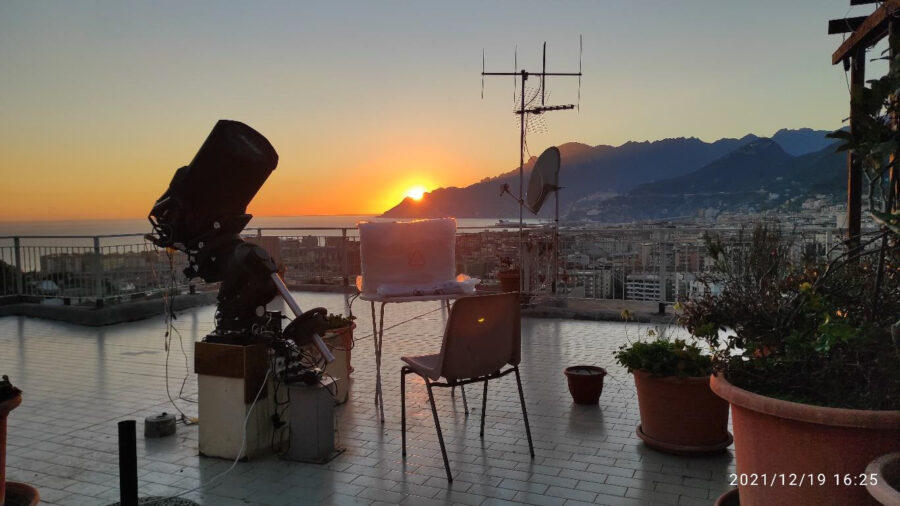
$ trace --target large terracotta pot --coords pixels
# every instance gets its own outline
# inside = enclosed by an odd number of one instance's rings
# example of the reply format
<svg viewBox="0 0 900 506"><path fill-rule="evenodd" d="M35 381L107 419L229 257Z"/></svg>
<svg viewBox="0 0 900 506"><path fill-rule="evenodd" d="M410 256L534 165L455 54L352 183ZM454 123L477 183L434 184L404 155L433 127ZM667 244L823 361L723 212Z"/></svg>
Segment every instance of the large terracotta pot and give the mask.
<svg viewBox="0 0 900 506"><path fill-rule="evenodd" d="M655 377L645 371L637 370L633 372L638 399L641 421L636 434L650 447L664 452L687 455L708 453L723 450L732 443L732 437L727 430L728 418L728 403L710 390L709 377Z"/></svg>
<svg viewBox="0 0 900 506"><path fill-rule="evenodd" d="M884 453L900 451L900 411L875 411L822 407L779 400L749 392L733 385L720 375L711 377L712 390L731 404L737 468L736 472L741 506L771 506L777 504L816 505L848 505L877 504L867 492L864 476L868 463ZM755 479L755 486L746 481Z"/></svg>
<svg viewBox="0 0 900 506"><path fill-rule="evenodd" d="M900 452L885 455L878 458L870 463L865 472L869 477L866 487L871 496L884 505L900 505ZM875 479L871 479L874 475Z"/></svg>

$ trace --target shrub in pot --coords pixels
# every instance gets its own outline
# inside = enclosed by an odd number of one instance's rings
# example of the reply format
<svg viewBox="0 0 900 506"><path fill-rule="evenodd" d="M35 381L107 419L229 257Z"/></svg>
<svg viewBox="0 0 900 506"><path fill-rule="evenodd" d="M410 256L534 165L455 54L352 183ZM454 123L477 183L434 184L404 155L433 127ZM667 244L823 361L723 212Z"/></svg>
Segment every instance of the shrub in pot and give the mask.
<svg viewBox="0 0 900 506"><path fill-rule="evenodd" d="M731 404L737 469L731 480L739 489L741 505L796 504L866 504L874 502L866 492L868 463L882 454L900 451L900 351L891 338L890 328L900 311L900 248L896 239L883 231L863 242L862 248L839 255L836 261L821 265L795 258L792 246L778 227L759 225L748 239L743 233L731 244L714 237L707 237L708 255L716 260L715 267L705 279L708 285L717 284L722 291L709 292L684 304L681 321L695 337L704 340L713 351L711 388Z"/></svg>
<svg viewBox="0 0 900 506"><path fill-rule="evenodd" d="M615 354L615 360L633 374L638 398L641 421L636 433L649 447L666 452L680 454L699 454L723 450L733 441L727 430L728 414L728 403L711 392L709 384L709 376L712 370L711 359L700 348L681 339L671 340L661 337L651 341L638 341L621 346ZM650 331L651 338L658 333Z"/></svg>

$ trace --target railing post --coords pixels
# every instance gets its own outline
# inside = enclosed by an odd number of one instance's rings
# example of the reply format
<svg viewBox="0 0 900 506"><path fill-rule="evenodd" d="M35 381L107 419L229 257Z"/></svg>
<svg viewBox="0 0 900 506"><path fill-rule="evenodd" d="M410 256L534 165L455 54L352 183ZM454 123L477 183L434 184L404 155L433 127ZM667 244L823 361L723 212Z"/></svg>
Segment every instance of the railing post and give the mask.
<svg viewBox="0 0 900 506"><path fill-rule="evenodd" d="M95 293L96 299L96 307L101 308L104 303L103 276L102 261L100 245L100 239L97 235L93 237L94 257Z"/></svg>
<svg viewBox="0 0 900 506"><path fill-rule="evenodd" d="M349 285L348 244L347 229L342 227L341 257L342 259L343 285L346 289Z"/></svg>
<svg viewBox="0 0 900 506"><path fill-rule="evenodd" d="M15 279L15 285L16 295L24 295L23 278L23 273L21 261L21 246L19 237L14 237L14 255L16 272Z"/></svg>

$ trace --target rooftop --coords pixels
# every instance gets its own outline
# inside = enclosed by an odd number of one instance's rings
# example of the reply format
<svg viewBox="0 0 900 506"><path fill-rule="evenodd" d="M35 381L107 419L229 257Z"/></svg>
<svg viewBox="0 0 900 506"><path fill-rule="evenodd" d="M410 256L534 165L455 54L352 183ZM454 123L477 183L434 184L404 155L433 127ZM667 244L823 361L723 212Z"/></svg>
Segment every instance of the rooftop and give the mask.
<svg viewBox="0 0 900 506"><path fill-rule="evenodd" d="M728 474L734 470L732 450L710 457L678 457L650 450L634 435L639 416L633 381L626 371L613 363L612 352L623 342L638 335L638 325L608 322L523 318L523 359L521 367L536 456L530 460L513 376L491 383L484 440L479 438L481 388L466 391L473 414L465 417L459 395L452 399L448 389L435 390L455 480L448 486L422 380L410 375L407 389L409 454L405 460L400 456L400 355L438 351L445 315L437 302L390 304L385 314L385 328L427 312L423 318L385 330L383 364L386 422L378 421L373 403L375 372L369 306L360 301L353 305L358 319L350 400L335 409L338 422L337 444L347 450L325 466L285 461L271 454L238 463L226 477L200 489L196 489L232 465L230 461L198 456L198 426L178 424L176 436L146 441L138 430L138 465L141 496L180 495L200 503L225 506L243 504L459 504L476 505L509 504L708 505L729 488ZM85 327L24 317L0 317L0 368L24 393L22 406L9 415L7 479L35 484L46 504L105 505L119 500L116 421L142 418L174 409L166 394L166 358L163 317L97 328ZM184 356L176 335L168 359L168 387L176 398L185 378L184 400L175 399L179 408L192 417L197 415L197 387L192 344L212 330L214 307L206 306L182 311L175 323L184 342ZM581 363L600 365L609 371L599 406L578 406L571 402L562 368ZM344 295L299 292L294 295L303 309L321 305L333 312L346 312Z"/></svg>

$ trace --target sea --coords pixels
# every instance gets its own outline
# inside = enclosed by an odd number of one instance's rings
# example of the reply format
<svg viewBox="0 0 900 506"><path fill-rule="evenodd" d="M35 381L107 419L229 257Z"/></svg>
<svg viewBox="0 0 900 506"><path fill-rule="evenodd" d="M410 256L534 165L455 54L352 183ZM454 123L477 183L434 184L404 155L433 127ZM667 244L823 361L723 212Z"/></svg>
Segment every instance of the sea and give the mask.
<svg viewBox="0 0 900 506"><path fill-rule="evenodd" d="M93 219L89 220L8 221L0 221L0 236L82 236L136 234L150 233L151 229L147 219ZM261 228L266 229L291 228L355 228L360 221L389 222L398 220L387 218L380 218L375 215L307 215L298 216L254 217L246 228L251 229ZM500 218L459 218L456 225L461 228L477 228L492 227L498 224ZM518 220L504 219L502 225L513 228ZM541 220L525 219L526 224L540 224Z"/></svg>
<svg viewBox="0 0 900 506"><path fill-rule="evenodd" d="M20 221L0 221L0 247L6 246L14 237L20 237L22 242L31 245L43 245L60 244L60 239L65 239L66 245L90 245L93 236L103 236L101 240L102 245L130 244L142 242L142 236L152 231L147 219L96 219L92 220ZM285 231L285 229L309 229L309 235L341 235L340 230L325 231L316 229L326 228L335 229L355 229L360 221L388 222L397 220L377 217L376 215L308 215L304 216L254 217L245 229L248 233L252 233L257 229L263 229L263 235L303 235L305 230ZM456 220L458 228L474 230L498 226L499 218L461 218ZM502 227L510 229L516 228L517 220L506 219L502 223ZM526 219L525 223L533 225L543 223L534 219Z"/></svg>

